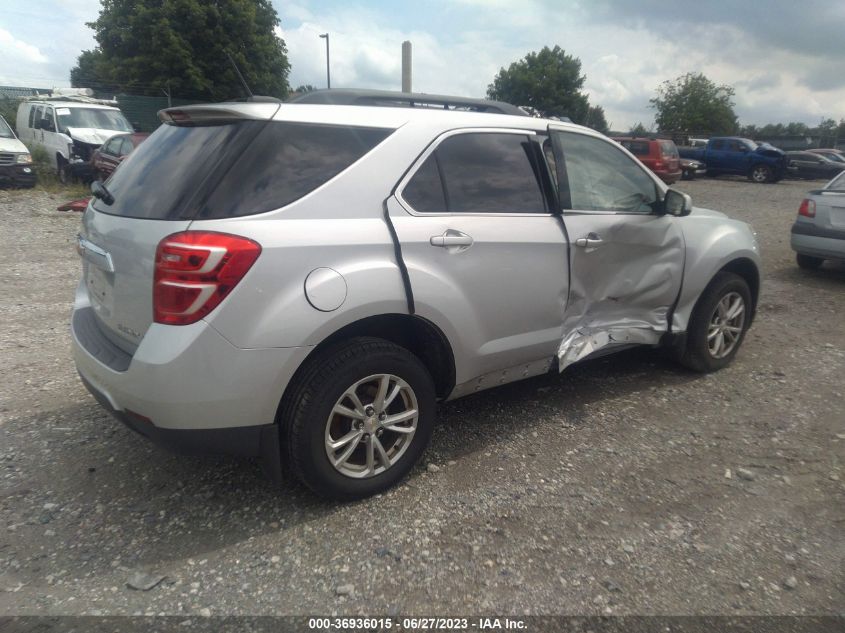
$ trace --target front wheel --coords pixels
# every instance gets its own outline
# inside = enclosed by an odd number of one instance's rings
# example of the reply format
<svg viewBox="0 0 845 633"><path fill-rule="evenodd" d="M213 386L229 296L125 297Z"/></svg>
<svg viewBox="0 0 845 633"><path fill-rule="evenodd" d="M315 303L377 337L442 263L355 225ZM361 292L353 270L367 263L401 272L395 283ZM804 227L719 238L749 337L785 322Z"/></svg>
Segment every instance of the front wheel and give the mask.
<svg viewBox="0 0 845 633"><path fill-rule="evenodd" d="M749 179L756 183L765 183L773 181L773 172L767 165L754 165L749 172Z"/></svg>
<svg viewBox="0 0 845 633"><path fill-rule="evenodd" d="M58 162L57 173L59 181L64 185L69 185L75 180L71 172L70 165L63 157L59 157Z"/></svg>
<svg viewBox="0 0 845 633"><path fill-rule="evenodd" d="M704 373L718 370L729 364L737 354L750 324L752 306L750 290L746 281L736 274L721 271L714 278L701 295L692 314L688 328L686 347L679 361L688 368Z"/></svg>
<svg viewBox="0 0 845 633"><path fill-rule="evenodd" d="M364 337L350 340L327 350L310 360L286 397L281 412L283 451L292 474L319 495L340 500L351 500L370 496L393 486L409 472L425 450L431 436L436 405L434 383L425 366L408 350L385 340Z"/></svg>

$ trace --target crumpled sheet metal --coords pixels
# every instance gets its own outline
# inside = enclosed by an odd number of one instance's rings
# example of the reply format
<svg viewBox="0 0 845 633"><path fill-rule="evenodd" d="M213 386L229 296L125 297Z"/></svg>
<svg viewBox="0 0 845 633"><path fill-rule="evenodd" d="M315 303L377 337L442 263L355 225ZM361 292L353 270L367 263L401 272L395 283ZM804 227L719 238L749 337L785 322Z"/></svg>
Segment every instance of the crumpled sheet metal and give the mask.
<svg viewBox="0 0 845 633"><path fill-rule="evenodd" d="M562 341L557 353L559 371L563 371L568 366L582 360L597 351L610 346L642 344L653 345L659 342L663 332L646 327L618 327L605 330L593 330L581 329L573 331Z"/></svg>
<svg viewBox="0 0 845 633"><path fill-rule="evenodd" d="M683 235L676 223L668 219L634 218L622 216L612 216L605 218L589 218L589 223L614 247L577 252L573 260L570 294L563 326L563 337L557 352L559 371L606 347L640 344L653 345L658 343L668 328L667 319L671 306L678 296L684 271L685 247ZM579 218L571 218L572 229L578 234L585 232L585 227L578 227Z"/></svg>

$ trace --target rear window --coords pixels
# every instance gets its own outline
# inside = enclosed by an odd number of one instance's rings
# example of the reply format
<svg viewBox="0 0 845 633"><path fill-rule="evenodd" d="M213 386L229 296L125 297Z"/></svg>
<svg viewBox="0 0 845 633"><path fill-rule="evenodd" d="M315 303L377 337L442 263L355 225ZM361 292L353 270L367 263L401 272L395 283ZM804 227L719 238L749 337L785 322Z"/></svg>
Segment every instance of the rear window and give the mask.
<svg viewBox="0 0 845 633"><path fill-rule="evenodd" d="M98 199L94 205L97 210L108 214L150 219L216 219L261 213L282 207L312 191L345 169L389 135L393 130L357 127L244 120L226 124L189 127L164 124L131 154L106 184L115 201L110 207Z"/></svg>
<svg viewBox="0 0 845 633"><path fill-rule="evenodd" d="M678 158L678 151L676 146L673 141L660 141L661 153L663 157L669 157Z"/></svg>

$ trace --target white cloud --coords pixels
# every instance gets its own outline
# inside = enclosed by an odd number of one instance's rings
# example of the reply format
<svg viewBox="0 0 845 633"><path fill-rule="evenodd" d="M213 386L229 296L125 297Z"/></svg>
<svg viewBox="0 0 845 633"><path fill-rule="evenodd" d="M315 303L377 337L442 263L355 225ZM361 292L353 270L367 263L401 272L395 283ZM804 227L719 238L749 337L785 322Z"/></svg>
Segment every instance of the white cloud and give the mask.
<svg viewBox="0 0 845 633"><path fill-rule="evenodd" d="M4 59L6 63L13 62L33 62L41 64L46 63L50 60L35 46L16 38L6 29L0 28L0 58Z"/></svg>

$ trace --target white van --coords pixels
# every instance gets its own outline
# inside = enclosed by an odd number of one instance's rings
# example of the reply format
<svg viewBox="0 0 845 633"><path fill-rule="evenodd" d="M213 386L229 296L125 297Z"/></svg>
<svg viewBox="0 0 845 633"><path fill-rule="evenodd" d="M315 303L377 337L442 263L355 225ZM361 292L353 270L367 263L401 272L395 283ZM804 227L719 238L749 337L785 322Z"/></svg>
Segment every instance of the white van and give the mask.
<svg viewBox="0 0 845 633"><path fill-rule="evenodd" d="M92 175L91 155L104 141L119 132L132 132L133 128L118 108L100 104L71 101L33 101L23 101L18 108L16 128L20 139L32 149L41 147L46 150L62 182L68 182L73 178L90 179Z"/></svg>

